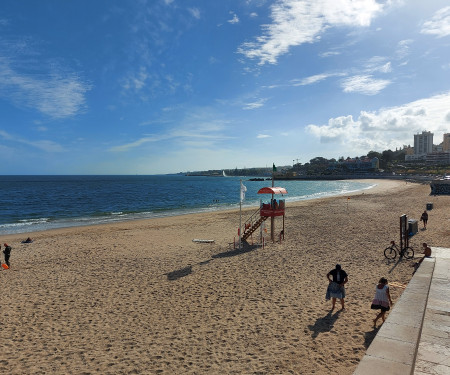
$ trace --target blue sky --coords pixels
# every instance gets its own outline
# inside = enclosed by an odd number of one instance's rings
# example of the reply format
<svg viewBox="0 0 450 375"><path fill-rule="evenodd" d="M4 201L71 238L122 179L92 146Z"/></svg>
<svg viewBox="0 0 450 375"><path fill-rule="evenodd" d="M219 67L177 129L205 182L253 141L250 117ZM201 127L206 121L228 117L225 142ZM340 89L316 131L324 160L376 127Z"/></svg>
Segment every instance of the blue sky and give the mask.
<svg viewBox="0 0 450 375"><path fill-rule="evenodd" d="M450 131L450 8L448 0L310 0L133 0L2 0L0 6L0 174L152 174L211 169L222 169L292 164L293 160L304 163L317 156L332 158L364 155L370 150L381 151L413 144L413 134L428 130L434 132L434 144L442 142L442 134Z"/></svg>

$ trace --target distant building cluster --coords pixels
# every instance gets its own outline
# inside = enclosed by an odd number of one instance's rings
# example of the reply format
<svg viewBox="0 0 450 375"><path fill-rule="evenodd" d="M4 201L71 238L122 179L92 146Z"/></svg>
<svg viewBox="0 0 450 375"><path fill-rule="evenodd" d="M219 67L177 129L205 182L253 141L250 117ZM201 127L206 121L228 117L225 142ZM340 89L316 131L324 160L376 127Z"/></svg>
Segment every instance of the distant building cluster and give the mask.
<svg viewBox="0 0 450 375"><path fill-rule="evenodd" d="M405 152L405 161L408 162L420 161L432 164L450 164L450 133L444 133L442 143L435 145L433 143L433 138L434 134L428 131L424 131L420 134L414 134L414 147L404 146Z"/></svg>
<svg viewBox="0 0 450 375"><path fill-rule="evenodd" d="M351 158L343 159L330 163L328 167L329 170L335 170L340 167L344 167L347 171L378 171L379 167L379 160L377 157L371 158Z"/></svg>

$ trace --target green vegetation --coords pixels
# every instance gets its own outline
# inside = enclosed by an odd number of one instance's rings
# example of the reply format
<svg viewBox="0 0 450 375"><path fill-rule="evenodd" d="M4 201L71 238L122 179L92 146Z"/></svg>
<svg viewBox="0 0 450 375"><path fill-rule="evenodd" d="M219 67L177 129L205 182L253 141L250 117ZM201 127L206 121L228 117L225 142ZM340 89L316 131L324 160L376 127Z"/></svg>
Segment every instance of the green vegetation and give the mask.
<svg viewBox="0 0 450 375"><path fill-rule="evenodd" d="M291 166L277 166L277 171L274 176L317 176L336 175L360 173L380 173L392 175L393 173L399 175L407 174L408 175L441 175L450 174L450 165L433 165L422 162L405 162L405 150L386 150L380 153L375 151L370 151L365 155L353 157L345 157L341 156L338 160L334 159L328 159L319 156L312 159L306 164L298 163ZM223 170L227 176L272 176L272 167L254 167L256 168L228 169ZM346 161L350 159L362 161L366 159L372 159L376 157L379 161L379 169L351 169ZM207 170L209 171L188 172L187 174L193 176L223 176L222 170Z"/></svg>

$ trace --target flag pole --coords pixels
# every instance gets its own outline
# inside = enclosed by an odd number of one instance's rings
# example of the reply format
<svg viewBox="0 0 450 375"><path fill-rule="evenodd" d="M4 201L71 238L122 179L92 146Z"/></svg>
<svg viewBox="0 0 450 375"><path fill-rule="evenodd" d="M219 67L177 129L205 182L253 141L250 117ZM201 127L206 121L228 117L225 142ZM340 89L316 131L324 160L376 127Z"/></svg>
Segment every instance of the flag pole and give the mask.
<svg viewBox="0 0 450 375"><path fill-rule="evenodd" d="M271 216L271 239L273 243L275 240L275 227L274 216ZM275 165L273 162L272 175L272 189L274 186L274 173L276 169ZM272 209L274 209L273 203L274 204L273 200L274 196L273 192L272 191L272 197L271 201Z"/></svg>
<svg viewBox="0 0 450 375"><path fill-rule="evenodd" d="M241 248L241 232L242 210L242 179L240 179L240 214L239 231L239 251Z"/></svg>

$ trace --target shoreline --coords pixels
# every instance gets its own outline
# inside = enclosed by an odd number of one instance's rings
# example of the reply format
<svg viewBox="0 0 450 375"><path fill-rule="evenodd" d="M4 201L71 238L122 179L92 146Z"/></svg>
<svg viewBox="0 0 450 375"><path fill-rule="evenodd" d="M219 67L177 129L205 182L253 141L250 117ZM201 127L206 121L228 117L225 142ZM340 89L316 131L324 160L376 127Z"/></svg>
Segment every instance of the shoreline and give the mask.
<svg viewBox="0 0 450 375"><path fill-rule="evenodd" d="M137 219L130 219L126 220L95 224L77 225L65 227L51 228L50 229L27 232L0 234L2 238L8 237L17 242L19 238L40 236L46 233L54 233L52 232L62 233L66 231L74 231L91 228L126 225L129 224L144 225L148 222L150 224L154 222L176 219L183 221L183 218L196 217L205 215L235 214L239 215L239 208L226 208L222 209L214 210L203 212L191 212L184 214L179 214L156 217ZM367 183L371 184L371 187L360 190L322 197L303 199L287 203L287 216L290 208L306 206L315 202L325 201L334 198L368 194L371 195L394 190L400 186L403 186L403 181L391 180L384 180L381 184L378 179L371 179L367 180L355 180L356 182ZM255 205L248 207L242 207L242 214L243 218L254 210L259 206ZM236 222L238 226L239 221Z"/></svg>
<svg viewBox="0 0 450 375"><path fill-rule="evenodd" d="M239 210L225 211L35 232L31 236L35 242L21 245L27 234L1 235L1 242L12 245L11 270L0 271L2 317L0 335L0 345L5 361L0 361L0 371L13 374L34 373L113 373L208 374L215 373L240 374L285 374L294 373L326 375L332 372L351 375L377 332L373 327L374 312L369 309L375 286L382 275L392 282L391 293L394 304L404 290L394 285L407 284L412 276L412 261L387 263L382 252L392 239L397 240L399 215L406 214L411 218L418 218L428 202L434 203L427 229L411 237L411 246L418 250L424 241L431 246L450 247L450 196L429 197L429 186L412 183L381 181L374 189L337 196L287 204L285 239L282 243L268 241L264 248L251 244L241 251L232 249L239 222ZM330 311L331 302L325 300L326 275L338 262L349 275L345 311ZM196 239L213 239L215 243L194 243ZM276 219L276 231L281 230L281 220Z"/></svg>
<svg viewBox="0 0 450 375"><path fill-rule="evenodd" d="M18 231L6 232L0 231L0 236L8 236L16 234L31 235L34 233L51 230L75 228L120 223L167 218L197 214L207 214L217 212L221 212L234 211L239 209L239 204L237 203L234 205L229 205L225 207L210 208L200 208L184 212L183 209L176 209L168 211L162 214L153 214L140 213L130 214L134 217L124 218L111 217L99 218L89 218L81 217L66 219L71 224L61 224L62 218L54 226L50 224L48 229L39 229L27 230L18 229ZM288 204L293 204L300 202L339 196L356 194L373 189L378 184L379 180L375 179L355 179L351 181L365 184L369 183L371 186L363 188L358 190L315 197L306 196L288 202ZM253 210L258 207L258 203L248 205L244 204L241 210ZM87 220L85 224L81 223L83 220ZM14 224L2 224L5 225L16 225ZM135 216L146 216L141 218ZM336 180L339 181L346 181L344 180ZM289 200L289 193L287 197Z"/></svg>

